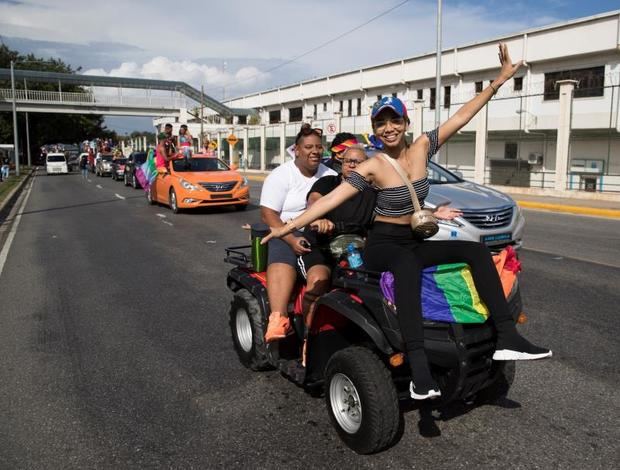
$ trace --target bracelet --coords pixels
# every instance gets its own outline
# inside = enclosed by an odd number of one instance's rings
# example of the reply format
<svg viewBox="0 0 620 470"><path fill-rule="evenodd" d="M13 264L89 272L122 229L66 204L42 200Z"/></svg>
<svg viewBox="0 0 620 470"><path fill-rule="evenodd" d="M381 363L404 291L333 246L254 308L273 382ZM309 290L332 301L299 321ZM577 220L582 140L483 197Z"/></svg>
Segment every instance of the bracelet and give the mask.
<svg viewBox="0 0 620 470"><path fill-rule="evenodd" d="M499 88L495 88L492 83L491 81L489 84L489 85L492 89L493 90L493 94L494 96L497 92Z"/></svg>

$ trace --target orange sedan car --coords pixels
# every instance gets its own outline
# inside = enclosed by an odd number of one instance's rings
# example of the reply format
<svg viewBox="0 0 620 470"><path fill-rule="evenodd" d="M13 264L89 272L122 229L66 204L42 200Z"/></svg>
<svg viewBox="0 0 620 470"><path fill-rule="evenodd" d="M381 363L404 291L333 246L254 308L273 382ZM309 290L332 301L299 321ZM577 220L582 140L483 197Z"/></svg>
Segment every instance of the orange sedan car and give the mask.
<svg viewBox="0 0 620 470"><path fill-rule="evenodd" d="M182 158L169 161L169 173L159 174L146 193L147 200L150 204L161 203L169 206L173 212L177 213L181 210L201 207L234 205L237 210L246 210L250 199L248 180L220 159L202 154L197 154L187 160Z"/></svg>

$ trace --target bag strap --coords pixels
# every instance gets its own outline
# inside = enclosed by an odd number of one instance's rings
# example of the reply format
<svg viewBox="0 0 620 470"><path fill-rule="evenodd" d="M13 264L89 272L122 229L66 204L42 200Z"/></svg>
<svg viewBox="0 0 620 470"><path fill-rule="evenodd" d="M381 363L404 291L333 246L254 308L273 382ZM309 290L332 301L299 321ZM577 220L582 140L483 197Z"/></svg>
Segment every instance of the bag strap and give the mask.
<svg viewBox="0 0 620 470"><path fill-rule="evenodd" d="M414 207L417 212L421 211L421 207L415 189L409 180L407 175L404 170L398 162L398 161L390 157L385 154L381 153L380 155L385 161L389 162L399 175L407 187L411 195L412 200Z"/></svg>

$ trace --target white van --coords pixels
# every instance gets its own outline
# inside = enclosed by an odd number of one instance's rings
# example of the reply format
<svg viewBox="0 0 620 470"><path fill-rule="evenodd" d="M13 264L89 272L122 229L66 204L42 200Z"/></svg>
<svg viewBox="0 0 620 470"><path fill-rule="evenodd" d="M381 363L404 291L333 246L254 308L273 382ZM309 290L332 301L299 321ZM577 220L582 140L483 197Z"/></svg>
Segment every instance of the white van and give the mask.
<svg viewBox="0 0 620 470"><path fill-rule="evenodd" d="M68 174L68 167L66 158L63 153L49 153L46 158L46 170L47 174Z"/></svg>

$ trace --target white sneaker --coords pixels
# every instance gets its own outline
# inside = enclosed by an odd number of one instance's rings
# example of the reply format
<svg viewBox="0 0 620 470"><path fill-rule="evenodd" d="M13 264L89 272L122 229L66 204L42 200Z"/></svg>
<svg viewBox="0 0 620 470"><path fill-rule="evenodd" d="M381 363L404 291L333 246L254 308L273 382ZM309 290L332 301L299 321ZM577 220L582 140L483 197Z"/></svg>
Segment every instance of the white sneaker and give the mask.
<svg viewBox="0 0 620 470"><path fill-rule="evenodd" d="M439 389L435 390L436 389L431 389L421 393L416 393L415 388L413 381L410 381L410 394L412 399L418 400L422 400L439 397L441 396L441 392Z"/></svg>
<svg viewBox="0 0 620 470"><path fill-rule="evenodd" d="M523 352L507 349L500 350L496 350L493 355L492 359L498 361L521 360L531 360L542 359L552 357L552 351L548 350L544 352L538 353L533 353Z"/></svg>

